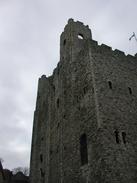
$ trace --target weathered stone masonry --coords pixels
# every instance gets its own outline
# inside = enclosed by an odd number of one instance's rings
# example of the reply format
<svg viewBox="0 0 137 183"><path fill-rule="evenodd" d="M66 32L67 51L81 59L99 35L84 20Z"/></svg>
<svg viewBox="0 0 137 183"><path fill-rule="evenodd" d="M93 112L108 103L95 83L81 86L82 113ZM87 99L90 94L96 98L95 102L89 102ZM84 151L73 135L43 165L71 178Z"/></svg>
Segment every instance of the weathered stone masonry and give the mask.
<svg viewBox="0 0 137 183"><path fill-rule="evenodd" d="M31 162L30 167L30 177L31 183L137 183L137 55L133 56L127 56L122 52L118 50L113 50L109 47L105 45L99 46L97 42L93 40L89 27L80 22L75 22L70 18L61 36L60 41L60 61L54 71L52 76L48 77L44 75L39 79L38 92L37 96L36 109L34 113L34 120L32 142Z"/></svg>

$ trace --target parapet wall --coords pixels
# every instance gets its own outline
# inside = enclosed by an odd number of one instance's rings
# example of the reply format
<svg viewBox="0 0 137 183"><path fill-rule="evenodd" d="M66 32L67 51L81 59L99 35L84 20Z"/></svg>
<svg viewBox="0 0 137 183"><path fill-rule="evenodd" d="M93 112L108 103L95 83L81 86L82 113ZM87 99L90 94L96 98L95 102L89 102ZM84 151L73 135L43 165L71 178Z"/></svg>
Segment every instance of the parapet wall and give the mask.
<svg viewBox="0 0 137 183"><path fill-rule="evenodd" d="M128 58L134 59L134 58L136 59L137 58L137 54L133 55L135 56L129 54L127 55L122 51L117 49L113 50L112 47L109 46L104 44L99 45L98 42L92 39L92 35L91 38L91 42L92 46L97 48L100 52L108 53L108 52L115 55L124 56ZM79 29L80 32L82 29L85 30L89 30L90 33L91 31L88 25L84 25L83 22L78 21L74 21L72 18L68 20L68 23L65 27L63 32L61 33L64 34L66 32L71 31L70 29L70 25L76 25L74 26L78 28L76 29Z"/></svg>
<svg viewBox="0 0 137 183"><path fill-rule="evenodd" d="M113 56L117 56L116 55L120 57L127 58L128 59L137 60L137 54L133 55L135 56L129 54L127 55L122 51L117 49L113 50L112 47L109 46L104 44L99 45L97 41L93 40L91 40L91 47L95 49L97 49L95 50L99 53L110 54Z"/></svg>

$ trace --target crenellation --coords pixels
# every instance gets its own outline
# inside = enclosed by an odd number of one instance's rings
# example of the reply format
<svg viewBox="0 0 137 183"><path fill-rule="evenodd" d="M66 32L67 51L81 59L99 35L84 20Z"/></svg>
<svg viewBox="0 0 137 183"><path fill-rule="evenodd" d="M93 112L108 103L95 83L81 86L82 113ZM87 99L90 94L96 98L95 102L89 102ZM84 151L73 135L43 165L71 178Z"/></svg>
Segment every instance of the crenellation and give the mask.
<svg viewBox="0 0 137 183"><path fill-rule="evenodd" d="M112 51L112 47L108 46L104 44L101 44L101 49L102 47L103 51Z"/></svg>
<svg viewBox="0 0 137 183"><path fill-rule="evenodd" d="M68 24L74 22L74 20L75 19L71 18L68 20Z"/></svg>
<svg viewBox="0 0 137 183"><path fill-rule="evenodd" d="M41 78L42 79L48 78L45 76L47 75L42 75Z"/></svg>
<svg viewBox="0 0 137 183"><path fill-rule="evenodd" d="M91 46L97 47L98 46L98 42L92 39L91 42Z"/></svg>
<svg viewBox="0 0 137 183"><path fill-rule="evenodd" d="M137 53L133 56L137 57Z"/></svg>
<svg viewBox="0 0 137 183"><path fill-rule="evenodd" d="M84 25L83 22L78 21L74 22L83 26Z"/></svg>
<svg viewBox="0 0 137 183"><path fill-rule="evenodd" d="M123 51L116 49L114 50L114 54L115 54L119 56L125 56L125 53Z"/></svg>
<svg viewBox="0 0 137 183"><path fill-rule="evenodd" d="M87 25L84 26L89 29L89 26Z"/></svg>
<svg viewBox="0 0 137 183"><path fill-rule="evenodd" d="M129 54L128 53L127 58L132 60L135 59L135 56Z"/></svg>
<svg viewBox="0 0 137 183"><path fill-rule="evenodd" d="M102 45L98 45L96 49L98 53L105 55L105 54L109 55L107 54L113 54L112 48L104 44L100 44Z"/></svg>

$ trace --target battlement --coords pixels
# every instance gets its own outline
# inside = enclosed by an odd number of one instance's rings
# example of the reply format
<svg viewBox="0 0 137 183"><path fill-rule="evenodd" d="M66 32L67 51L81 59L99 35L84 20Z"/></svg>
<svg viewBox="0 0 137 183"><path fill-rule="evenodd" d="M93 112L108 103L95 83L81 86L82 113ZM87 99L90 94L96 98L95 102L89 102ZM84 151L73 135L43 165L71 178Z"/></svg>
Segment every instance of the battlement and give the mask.
<svg viewBox="0 0 137 183"><path fill-rule="evenodd" d="M85 27L89 29L89 26L88 25L84 25L84 23L79 21L73 21L75 20L71 18L68 20L68 24L65 26L64 31L68 28L66 27L72 24L74 24L80 27L81 25L81 27Z"/></svg>
<svg viewBox="0 0 137 183"><path fill-rule="evenodd" d="M135 56L130 55L126 55L123 51L116 49L113 50L112 47L109 46L104 44L99 45L97 41L93 40L92 37L91 31L88 25L84 25L82 22L78 21L73 21L75 20L71 18L68 20L68 24L65 26L64 30L61 35L61 41L63 46L64 41L64 39L66 44L66 40L73 40L71 41L75 43L77 39L78 41L79 35L83 41L85 40L90 40L91 44L91 47L97 51L99 53L110 54L115 56L124 57L128 59L135 59L137 58L137 54L133 55ZM61 50L63 47L61 46Z"/></svg>
<svg viewBox="0 0 137 183"><path fill-rule="evenodd" d="M91 40L91 47L95 49L97 49L95 50L99 53L110 54L114 56L116 56L116 55L120 57L124 57L128 59L133 59L131 60L136 59L137 59L137 54L133 55L135 56L128 54L126 56L125 52L121 51L122 50L114 49L113 51L112 47L109 46L104 44L99 45L97 41L93 40Z"/></svg>
<svg viewBox="0 0 137 183"><path fill-rule="evenodd" d="M74 19L69 19L68 21L68 25L70 23L74 23L80 26L84 26L88 28L90 27L88 25L84 25L84 23L79 21L74 21Z"/></svg>

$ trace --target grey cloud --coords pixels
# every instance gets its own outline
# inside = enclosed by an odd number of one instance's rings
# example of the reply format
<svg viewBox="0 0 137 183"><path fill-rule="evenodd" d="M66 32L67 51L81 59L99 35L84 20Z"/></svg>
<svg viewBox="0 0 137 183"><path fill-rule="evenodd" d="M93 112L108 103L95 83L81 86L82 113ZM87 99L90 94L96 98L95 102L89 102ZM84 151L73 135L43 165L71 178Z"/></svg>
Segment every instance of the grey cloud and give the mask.
<svg viewBox="0 0 137 183"><path fill-rule="evenodd" d="M117 48L132 54L136 53L137 44L132 40L130 43L128 39L134 30L137 34L137 28L135 22L137 16L136 9L137 2L134 0L131 1L127 0L116 1L110 0L85 0L87 1L79 0L46 0L1 0L0 3L0 75L0 115L1 119L0 124L0 157L3 157L5 161L4 166L6 167L13 168L19 166L29 165L29 160L31 141L31 136L33 117L33 113L35 106L38 78L43 74L50 75L59 60L59 37L68 19L72 17L76 20L82 21L90 26L93 34L93 39L97 40L99 44L103 43L111 46L115 49Z"/></svg>

